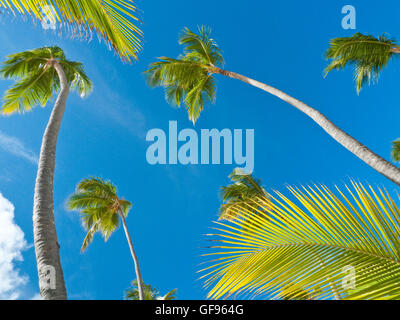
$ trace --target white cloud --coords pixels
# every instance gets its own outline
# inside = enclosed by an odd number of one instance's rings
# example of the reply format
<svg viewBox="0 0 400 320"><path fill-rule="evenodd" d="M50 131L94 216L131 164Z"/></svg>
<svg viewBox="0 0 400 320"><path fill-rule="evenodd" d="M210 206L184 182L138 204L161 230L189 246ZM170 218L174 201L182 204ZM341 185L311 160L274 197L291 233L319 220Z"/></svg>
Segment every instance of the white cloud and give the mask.
<svg viewBox="0 0 400 320"><path fill-rule="evenodd" d="M9 299L18 299L22 294L22 288L28 281L28 277L20 274L20 270L16 268L15 262L24 260L21 252L29 248L24 236L24 233L14 220L14 205L0 193L0 300Z"/></svg>
<svg viewBox="0 0 400 320"><path fill-rule="evenodd" d="M30 149L25 147L23 143L19 139L15 137L9 136L0 131L0 148L9 153L23 158L35 164L39 163L38 162L38 156L31 150Z"/></svg>

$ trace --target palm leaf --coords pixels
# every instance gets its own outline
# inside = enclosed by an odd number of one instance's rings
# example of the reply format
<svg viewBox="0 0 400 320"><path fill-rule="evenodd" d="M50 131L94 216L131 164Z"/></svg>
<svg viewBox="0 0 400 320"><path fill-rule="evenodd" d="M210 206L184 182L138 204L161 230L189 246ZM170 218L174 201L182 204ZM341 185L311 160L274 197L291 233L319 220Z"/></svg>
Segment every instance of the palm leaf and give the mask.
<svg viewBox="0 0 400 320"><path fill-rule="evenodd" d="M71 37L87 38L91 38L94 32L100 37L125 61L131 62L132 58L137 60L137 54L141 50L142 32L135 24L139 22L137 15L137 9L132 0L76 0L72 1L58 0L0 0L0 7L10 10L14 14L29 15L41 21L46 18L52 21L56 21L64 28L71 33ZM54 10L47 10L51 8Z"/></svg>
<svg viewBox="0 0 400 320"><path fill-rule="evenodd" d="M323 186L318 186L297 188L287 187L294 200L277 191L265 197L258 215L254 215L245 207L237 207L237 219L229 223L216 222L218 234L212 234L215 244L206 256L214 257L209 266L201 270L205 284L209 291L208 298L219 299L233 294L269 298L291 298L303 292L317 292L315 299L400 299L400 210L386 190L370 188L366 189L362 184L352 182L353 188L344 187L350 195L346 196L338 187L336 193ZM343 267L353 266L356 274L356 290L350 290L341 284L344 278Z"/></svg>

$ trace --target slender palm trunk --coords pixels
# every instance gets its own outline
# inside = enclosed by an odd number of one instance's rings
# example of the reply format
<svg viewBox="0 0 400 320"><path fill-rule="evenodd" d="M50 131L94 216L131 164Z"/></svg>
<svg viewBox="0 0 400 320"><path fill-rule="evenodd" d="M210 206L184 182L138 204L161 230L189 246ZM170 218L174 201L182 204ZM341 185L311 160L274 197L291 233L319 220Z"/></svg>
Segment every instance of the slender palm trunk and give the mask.
<svg viewBox="0 0 400 320"><path fill-rule="evenodd" d="M236 73L225 70L215 67L211 67L209 71L242 81L269 93L288 103L307 115L326 131L330 136L347 149L371 167L395 183L400 186L400 169L378 155L338 127L325 116L317 110L275 88L260 82Z"/></svg>
<svg viewBox="0 0 400 320"><path fill-rule="evenodd" d="M125 218L123 213L120 210L120 215L122 220L123 226L130 250L134 263L135 267L135 271L138 285L139 298L140 300L144 300L144 291L143 280L142 278L138 259L136 255L130 235L127 227Z"/></svg>
<svg viewBox="0 0 400 320"><path fill-rule="evenodd" d="M53 61L52 64L58 74L60 81L60 91L53 109L43 137L38 168L34 196L33 220L34 232L34 241L39 280L40 292L43 299L48 300L66 300L67 296L62 268L61 266L57 236L54 217L53 188L55 166L56 148L58 135L66 106L67 98L69 94L69 87L67 79L63 69L58 62Z"/></svg>

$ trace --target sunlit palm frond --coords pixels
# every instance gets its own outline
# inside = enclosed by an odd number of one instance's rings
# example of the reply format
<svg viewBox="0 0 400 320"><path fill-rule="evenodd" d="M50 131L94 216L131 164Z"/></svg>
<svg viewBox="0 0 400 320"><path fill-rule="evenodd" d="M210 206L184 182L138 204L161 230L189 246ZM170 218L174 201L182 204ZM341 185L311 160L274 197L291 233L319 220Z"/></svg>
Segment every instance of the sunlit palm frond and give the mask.
<svg viewBox="0 0 400 320"><path fill-rule="evenodd" d="M0 0L0 6L11 11L15 14L29 15L41 21L46 19L52 22L58 22L57 27L62 28L72 36L85 39L91 39L94 32L107 43L125 61L131 62L133 59L137 59L137 54L141 50L142 32L138 27L139 21L137 14L137 9L132 0L76 0L72 1L58 0L43 0L39 1L29 0Z"/></svg>
<svg viewBox="0 0 400 320"><path fill-rule="evenodd" d="M178 42L184 46L183 54L176 59L165 57L158 58L158 61L151 64L145 74L148 84L152 87L160 86L164 87L166 99L169 103L179 106L183 103L188 111L189 119L195 123L206 104L215 102L216 94L216 81L212 74L212 70L213 66L221 66L223 62L222 54L215 41L210 36L210 29L203 27L199 27L198 34L194 33L187 28L184 29Z"/></svg>
<svg viewBox="0 0 400 320"><path fill-rule="evenodd" d="M245 208L237 208L237 219L229 223L216 222L218 234L212 234L215 244L211 252L205 255L215 258L206 269L201 270L210 298L217 299L229 296L233 294L269 298L294 298L302 292L314 292L313 299L400 299L400 210L386 190L367 188L358 183L352 183L353 188L346 187L349 197L337 188L337 192L333 192L324 186L301 188L288 187L293 200L278 191L264 198L264 204L258 215L254 215ZM344 268L353 268L355 273L355 289L343 285L347 275Z"/></svg>
<svg viewBox="0 0 400 320"><path fill-rule="evenodd" d="M38 105L45 106L48 102L60 89L60 83L59 76L50 62L55 59L62 67L66 75L71 90L77 91L83 97L87 96L92 91L92 82L86 74L81 63L67 60L63 50L55 46L53 47L44 47L10 55L0 68L0 76L7 79L15 80L15 84L10 89L5 92L3 99L3 104L0 112L4 114L23 113L31 110Z"/></svg>
<svg viewBox="0 0 400 320"><path fill-rule="evenodd" d="M325 70L326 74L333 70L339 70L344 68L348 65L354 65L354 76L358 93L365 84L378 79L382 70L388 63L393 56L394 52L399 48L393 39L388 38L384 35L380 36L376 38L370 35L364 35L360 33L357 33L351 37L345 37L332 39L330 42L330 46L326 53L326 58L332 60Z"/></svg>
<svg viewBox="0 0 400 320"><path fill-rule="evenodd" d="M109 181L95 177L87 179L84 179L77 185L76 192L69 197L67 204L68 210L79 210L81 214L83 225L88 231L82 246L82 251L86 249L91 242L95 233L100 232L106 242L116 229L118 229L120 224L120 214L122 213L127 216L132 204L126 200L118 198L116 187Z"/></svg>

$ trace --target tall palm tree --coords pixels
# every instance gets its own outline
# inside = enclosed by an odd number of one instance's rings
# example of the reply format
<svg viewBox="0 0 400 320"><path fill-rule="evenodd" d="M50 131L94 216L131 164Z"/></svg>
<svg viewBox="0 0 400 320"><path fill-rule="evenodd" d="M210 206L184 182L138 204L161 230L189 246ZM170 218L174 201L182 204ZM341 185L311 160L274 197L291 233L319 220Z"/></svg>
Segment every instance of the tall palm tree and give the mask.
<svg viewBox="0 0 400 320"><path fill-rule="evenodd" d="M315 109L279 90L268 85L234 72L222 69L224 61L221 51L215 40L211 38L210 29L200 27L197 35L185 27L179 39L179 43L185 46L183 53L176 59L165 57L159 58L157 62L152 63L145 73L149 86L164 86L167 100L179 106L183 103L187 108L190 119L195 122L198 118L206 103L215 101L216 95L216 83L214 78L216 74L239 80L251 85L275 96L291 105L308 116L320 126L335 140L374 169L395 183L400 185L400 169L373 152L361 143L349 135L333 123L325 116Z"/></svg>
<svg viewBox="0 0 400 320"><path fill-rule="evenodd" d="M144 299L142 300L174 300L176 299L176 295L177 289L174 289L169 292L165 295L161 296L158 290L150 285L146 284L144 284ZM137 280L136 280L132 282L132 287L125 291L125 299L128 300L140 300L139 297L139 293Z"/></svg>
<svg viewBox="0 0 400 320"><path fill-rule="evenodd" d="M231 175L229 176L233 183L227 186L223 186L221 189L221 193L223 200L223 202L220 208L220 220L231 220L235 218L236 208L238 206L246 207L250 211L256 214L260 207L255 206L259 198L265 197L267 193L261 185L261 181L253 177L253 175L245 174L238 168L233 171Z"/></svg>
<svg viewBox="0 0 400 320"><path fill-rule="evenodd" d="M114 231L118 229L121 220L123 227L134 263L136 276L138 283L139 299L143 300L145 291L138 260L133 245L126 222L126 218L132 205L130 202L122 198L118 197L116 187L110 181L106 181L100 178L83 179L77 186L76 191L68 200L68 208L71 210L78 210L81 212L83 224L88 231L81 248L82 252L86 249L93 239L95 233L100 231L106 242Z"/></svg>
<svg viewBox="0 0 400 320"><path fill-rule="evenodd" d="M81 63L67 60L63 50L58 47L45 47L10 55L0 68L0 75L4 78L13 79L17 82L7 90L3 98L3 104L0 112L5 115L28 112L38 105L45 106L54 95L58 93L52 112L43 137L35 186L33 215L34 237L35 250L39 277L40 290L43 299L66 299L67 295L61 265L54 216L53 188L57 139L70 90L78 92L82 98L87 96L92 88L92 83L86 74ZM48 285L48 277L49 267L54 268L55 274L55 289Z"/></svg>
<svg viewBox="0 0 400 320"><path fill-rule="evenodd" d="M132 0L43 0L39 1L35 0L0 0L0 8L4 8L8 10L13 14L17 14L28 15L41 21L46 20L57 23L59 28L63 28L66 33L70 33L71 37L76 38L92 39L93 33L95 33L125 61L130 62L137 59L137 54L141 50L142 32L135 24L139 22L137 15L137 9Z"/></svg>
<svg viewBox="0 0 400 320"><path fill-rule="evenodd" d="M208 297L215 299L227 297L233 294L257 297L285 299L304 299L307 292L314 299L400 299L400 209L386 190L367 188L359 183L352 182L352 188L345 186L349 196L336 187L337 192L332 192L325 186L302 187L300 188L288 187L290 194L285 195L277 191L264 198L264 205L258 216L251 215L245 207L236 207L237 219L227 223L216 222L216 234L209 235L215 244L206 256L215 257L206 268L200 271L209 291ZM254 225L243 231L243 223L251 218ZM355 288L348 285L353 279ZM352 269L354 273L347 271Z"/></svg>

